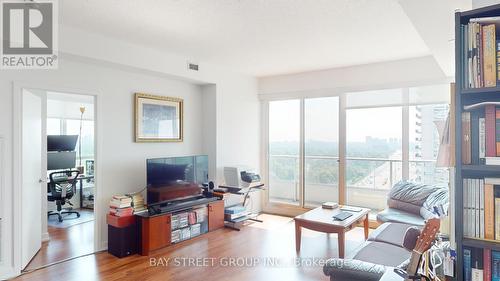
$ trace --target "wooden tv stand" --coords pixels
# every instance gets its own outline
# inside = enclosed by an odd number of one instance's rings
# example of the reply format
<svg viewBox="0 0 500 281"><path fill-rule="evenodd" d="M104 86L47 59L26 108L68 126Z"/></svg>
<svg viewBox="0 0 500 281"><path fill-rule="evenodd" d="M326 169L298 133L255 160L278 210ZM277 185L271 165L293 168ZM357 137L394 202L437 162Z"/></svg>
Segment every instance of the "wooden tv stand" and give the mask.
<svg viewBox="0 0 500 281"><path fill-rule="evenodd" d="M207 220L206 225L207 223L208 232L224 227L224 200L217 200L211 202L199 205L189 208L182 208L179 210L173 210L161 214L149 215L147 212L136 215L138 223L139 249L139 254L144 255L148 255L153 251L168 246L172 244L172 216L179 213L189 212L195 209L199 209L206 208Z"/></svg>

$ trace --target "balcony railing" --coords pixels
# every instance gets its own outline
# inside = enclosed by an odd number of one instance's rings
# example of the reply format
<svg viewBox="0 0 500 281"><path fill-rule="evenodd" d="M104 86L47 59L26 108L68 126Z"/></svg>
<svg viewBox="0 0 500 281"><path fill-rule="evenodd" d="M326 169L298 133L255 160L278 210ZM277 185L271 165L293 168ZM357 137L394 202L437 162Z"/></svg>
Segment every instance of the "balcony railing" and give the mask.
<svg viewBox="0 0 500 281"><path fill-rule="evenodd" d="M358 157L347 157L346 173L347 198L349 203L379 209L385 207L386 196L393 184L402 179L402 160L397 159ZM338 201L338 157L328 156L305 156L306 187L305 192L305 202L314 205L329 200ZM269 181L270 198L285 202L298 204L300 191L299 180L299 155L269 155ZM410 179L422 182L431 181L434 175L427 171L434 171L435 160L410 160Z"/></svg>
<svg viewBox="0 0 500 281"><path fill-rule="evenodd" d="M347 171L352 166L353 162L367 162L371 163L372 169L363 180L359 180L347 178L346 182L348 187L376 189L383 189L392 187L397 181L401 180L402 176L402 160L398 159L380 158L358 157L346 157L347 164L346 167ZM306 166L308 162L315 160L329 160L335 162L334 167L338 170L338 165L339 157L329 156L305 156ZM429 166L434 167L436 160L409 160L410 167ZM289 159L295 162L295 163L298 170L299 156L295 155L269 155L269 159L270 163L274 159ZM381 182L379 178L377 181L377 172L382 173L388 171L388 182ZM296 179L298 182L298 174L296 174ZM366 184L368 181L370 184Z"/></svg>

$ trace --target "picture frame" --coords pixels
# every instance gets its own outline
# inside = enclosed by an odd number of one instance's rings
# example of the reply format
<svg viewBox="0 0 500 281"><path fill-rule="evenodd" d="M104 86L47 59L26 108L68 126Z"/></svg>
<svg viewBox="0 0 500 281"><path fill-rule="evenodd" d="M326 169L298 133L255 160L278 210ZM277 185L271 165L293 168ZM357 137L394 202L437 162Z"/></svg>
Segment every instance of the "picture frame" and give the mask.
<svg viewBox="0 0 500 281"><path fill-rule="evenodd" d="M154 95L142 93L135 93L135 142L183 142L183 99L179 98Z"/></svg>

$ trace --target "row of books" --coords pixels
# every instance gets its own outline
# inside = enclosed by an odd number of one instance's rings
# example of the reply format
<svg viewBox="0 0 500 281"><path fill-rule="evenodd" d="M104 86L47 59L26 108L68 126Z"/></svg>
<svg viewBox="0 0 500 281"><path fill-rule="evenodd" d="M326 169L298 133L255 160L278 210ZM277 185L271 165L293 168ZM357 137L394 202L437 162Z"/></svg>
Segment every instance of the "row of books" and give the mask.
<svg viewBox="0 0 500 281"><path fill-rule="evenodd" d="M472 238L477 238L493 240L500 240L500 178L471 179L465 178L463 181L463 192L464 226L464 236Z"/></svg>
<svg viewBox="0 0 500 281"><path fill-rule="evenodd" d="M477 164L500 165L500 107L497 107L493 104L487 104L477 110L462 112L462 164Z"/></svg>
<svg viewBox="0 0 500 281"><path fill-rule="evenodd" d="M488 18L472 18L467 25L461 25L461 33L463 53L462 54L462 61L464 62L463 73L464 88L496 87L499 76L498 74L500 61L500 41L496 41L496 23L500 23L500 17L490 17Z"/></svg>
<svg viewBox="0 0 500 281"><path fill-rule="evenodd" d="M464 265L464 281L500 281L500 252L496 251L492 251L486 248L484 249L464 247L463 255Z"/></svg>

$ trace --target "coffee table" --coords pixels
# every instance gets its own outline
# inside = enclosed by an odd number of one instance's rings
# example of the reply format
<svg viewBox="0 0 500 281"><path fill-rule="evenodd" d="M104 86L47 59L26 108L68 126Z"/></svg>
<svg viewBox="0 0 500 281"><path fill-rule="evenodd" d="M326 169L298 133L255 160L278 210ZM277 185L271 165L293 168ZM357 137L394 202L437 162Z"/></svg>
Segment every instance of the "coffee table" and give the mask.
<svg viewBox="0 0 500 281"><path fill-rule="evenodd" d="M354 228L358 224L363 223L365 240L368 238L368 215L371 209L363 208L359 208L362 210L358 212L351 212L353 215L343 221L336 221L331 217L343 211L339 209L343 207L343 205L334 209L324 209L321 207L316 208L294 218L295 222L296 250L298 252L300 251L301 243L301 231L303 227L315 231L327 233L338 233L339 258L344 258L345 254L345 233Z"/></svg>

